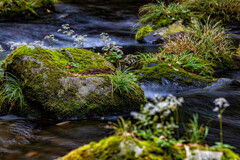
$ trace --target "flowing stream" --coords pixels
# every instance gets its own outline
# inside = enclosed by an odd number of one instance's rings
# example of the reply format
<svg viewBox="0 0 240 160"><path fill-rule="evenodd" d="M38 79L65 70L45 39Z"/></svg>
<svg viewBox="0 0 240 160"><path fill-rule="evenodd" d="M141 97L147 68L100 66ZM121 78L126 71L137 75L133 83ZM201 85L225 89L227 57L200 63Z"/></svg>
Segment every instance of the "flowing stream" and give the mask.
<svg viewBox="0 0 240 160"><path fill-rule="evenodd" d="M0 59L5 58L10 52L6 45L9 41L30 43L34 41L43 40L46 34L54 34L59 40L54 47L63 47L72 45L72 39L65 41L63 35L57 32L62 24L70 24L71 28L74 29L77 34L88 35L85 47L88 48L101 46L99 33L108 32L110 36L119 45L123 46L123 50L127 54L138 52L149 52L156 51L157 46L152 44L140 44L134 41L134 33L130 30L137 22L137 8L145 3L140 0L132 2L118 3L112 3L111 1L97 0L85 1L79 0L66 4L57 4L57 13L45 16L38 20L22 22L0 22L0 44L7 50ZM42 160L51 160L65 154L71 150L92 141L97 141L102 138L110 135L112 131L106 127L108 121L98 120L91 120L64 122L62 123L47 119L36 119L17 117L13 115L0 117L0 159L7 160L17 159L18 160L29 160L33 159ZM200 89L189 87L184 88L180 87L176 84L165 81L164 85L160 85L153 83L143 84L142 87L147 98L157 95L162 95L173 94L179 97L184 97L185 101L183 106L180 110L180 121L185 122L191 118L193 113L198 113L202 122L212 121L208 138L208 142L211 143L215 141L219 141L219 129L217 115L213 110L213 99L220 97L225 97L231 105L224 113L223 118L224 138L224 142L237 147L237 152L240 152L240 84L231 80L236 80L240 81L240 70L234 70L220 74L221 79L216 83L211 86ZM236 27L231 31L234 40L239 44L240 38L240 28ZM110 119L116 119L116 117L110 117Z"/></svg>

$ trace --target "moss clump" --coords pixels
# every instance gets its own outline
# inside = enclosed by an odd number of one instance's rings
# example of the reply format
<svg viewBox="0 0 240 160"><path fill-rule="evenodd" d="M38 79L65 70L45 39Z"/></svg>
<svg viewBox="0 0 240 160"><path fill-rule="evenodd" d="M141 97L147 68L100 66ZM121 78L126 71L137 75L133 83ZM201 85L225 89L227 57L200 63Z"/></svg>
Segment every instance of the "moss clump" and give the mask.
<svg viewBox="0 0 240 160"><path fill-rule="evenodd" d="M156 65L157 66L150 67L150 65L146 64L144 65L142 69L136 71L136 74L140 75L139 78L142 81L148 80L152 81L156 81L162 84L162 80L165 79L170 80L168 81L176 82L180 84L185 86L192 85L197 85L200 83L208 84L214 82L214 79L211 77L206 76L206 77L196 75L192 73L186 71L182 69L180 65L179 65L174 62L169 63L167 62L163 62Z"/></svg>
<svg viewBox="0 0 240 160"><path fill-rule="evenodd" d="M28 106L37 108L48 114L53 118L64 118L75 117L82 118L94 116L102 116L118 113L129 113L130 110L138 110L140 105L146 101L143 91L139 86L134 86L138 92L138 95L132 96L125 94L114 93L113 98L111 95L111 82L108 77L109 76L104 74L92 75L84 75L85 71L93 70L114 70L114 67L101 56L88 50L71 48L57 49L52 50L39 48L33 48L26 46L22 46L10 54L6 59L5 70L15 75L19 79L23 89L23 94Z"/></svg>
<svg viewBox="0 0 240 160"><path fill-rule="evenodd" d="M167 36L176 34L182 32L187 32L190 30L182 24L184 22L180 21L178 21L173 24L168 26L166 30L162 36L164 37L162 38L166 38Z"/></svg>
<svg viewBox="0 0 240 160"><path fill-rule="evenodd" d="M153 32L152 26L151 28L149 25L147 25L142 27L141 27L137 33L136 34L135 39L140 42L142 42L145 36L149 35L152 31Z"/></svg>
<svg viewBox="0 0 240 160"><path fill-rule="evenodd" d="M111 137L104 139L97 143L93 142L89 144L74 150L62 158L59 158L59 160L74 160L95 159L99 159L103 160L114 159L122 160L133 159L131 160L138 159L148 159L163 160L170 157L166 156L168 155L164 155L164 151L154 143L145 141L142 141L136 140L131 137L130 137L111 136ZM136 151L139 149L141 151Z"/></svg>
<svg viewBox="0 0 240 160"><path fill-rule="evenodd" d="M35 17L39 16L37 12L39 10L47 9L52 10L54 10L54 4L58 1L56 0L4 0L0 2L0 16L3 18L16 18L31 17Z"/></svg>
<svg viewBox="0 0 240 160"><path fill-rule="evenodd" d="M5 68L4 67L5 60L1 60L3 61L0 61L0 70Z"/></svg>
<svg viewBox="0 0 240 160"><path fill-rule="evenodd" d="M239 44L239 48L238 48L236 53L238 53L236 54L240 56L240 46Z"/></svg>
<svg viewBox="0 0 240 160"><path fill-rule="evenodd" d="M220 21L227 25L232 24L239 24L240 20L240 1L238 0L194 0L185 0L181 1L181 2L183 6L184 6L196 14L198 18L199 18L204 21L205 20L209 18L209 16L216 21Z"/></svg>
<svg viewBox="0 0 240 160"><path fill-rule="evenodd" d="M189 9L188 9L184 6L180 4L175 3L171 3L168 5L167 5L163 2L159 2L155 3L150 3L141 7L139 11L140 17L139 23L145 25L150 23L153 27L153 29L159 29L159 28L167 26L174 23L175 22L181 20L183 20L184 24L186 24L190 23L191 19L191 18L193 15Z"/></svg>
<svg viewBox="0 0 240 160"><path fill-rule="evenodd" d="M111 136L111 137L103 139L99 143L92 142L79 148L72 151L63 157L57 160L74 160L97 159L106 160L110 159L127 160L133 159L132 160L136 159L141 160L173 160L177 159L181 160L186 158L186 152L183 146L179 146L175 145L171 146L172 152L175 156L171 156L167 151L158 146L155 142L151 141L141 140L137 140L129 136ZM219 151L223 152L222 160L231 160L240 159L239 155L235 154L235 153L228 149L220 149ZM206 150L203 146L191 147L191 150L197 149Z"/></svg>

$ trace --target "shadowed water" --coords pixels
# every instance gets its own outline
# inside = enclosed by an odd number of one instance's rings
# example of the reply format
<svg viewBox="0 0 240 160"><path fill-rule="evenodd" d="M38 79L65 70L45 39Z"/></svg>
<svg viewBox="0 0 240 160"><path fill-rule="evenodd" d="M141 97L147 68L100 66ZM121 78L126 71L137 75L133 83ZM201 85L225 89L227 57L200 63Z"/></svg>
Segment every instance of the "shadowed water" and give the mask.
<svg viewBox="0 0 240 160"><path fill-rule="evenodd" d="M41 160L52 160L60 156L62 156L73 149L77 148L92 141L98 141L103 138L107 136L111 133L111 130L105 128L107 123L103 121L80 121L64 122L58 123L52 120L26 119L10 115L8 116L0 117L0 159L3 160L30 160L34 159Z"/></svg>
<svg viewBox="0 0 240 160"><path fill-rule="evenodd" d="M143 87L146 96L150 98L156 96L165 96L169 94L172 94L178 97L184 97L184 102L182 107L180 107L180 121L186 123L191 119L193 114L198 114L202 123L206 123L210 122L210 130L207 141L209 144L213 144L215 142L220 141L219 134L219 123L217 113L212 111L214 107L213 100L220 97L225 97L231 105L223 113L223 130L224 143L232 145L237 147L237 152L240 153L240 91L240 70L235 71L228 71L218 75L223 78L221 78L215 83L211 85L201 89L192 89L195 87L181 87L176 83L170 83L161 85L153 83L149 83L148 85Z"/></svg>

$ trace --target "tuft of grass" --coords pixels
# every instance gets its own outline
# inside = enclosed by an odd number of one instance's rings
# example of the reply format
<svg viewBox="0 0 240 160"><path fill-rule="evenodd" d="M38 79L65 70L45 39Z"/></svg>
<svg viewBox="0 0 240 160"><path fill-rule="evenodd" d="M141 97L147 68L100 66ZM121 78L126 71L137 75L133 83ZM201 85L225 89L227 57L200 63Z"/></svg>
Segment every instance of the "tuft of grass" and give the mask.
<svg viewBox="0 0 240 160"><path fill-rule="evenodd" d="M198 15L200 19L207 19L210 14L212 18L215 19L223 21L225 23L235 23L240 21L240 1L238 0L184 0L182 1L182 5L183 5L190 10L196 14L194 15Z"/></svg>
<svg viewBox="0 0 240 160"><path fill-rule="evenodd" d="M107 76L110 78L112 85L112 97L114 92L117 92L121 94L126 93L130 95L137 94L137 92L135 86L135 82L137 81L137 77L133 73L129 73L129 69L127 69L123 71L121 69L121 65L116 71L114 74Z"/></svg>
<svg viewBox="0 0 240 160"><path fill-rule="evenodd" d="M187 140L191 143L195 143L199 144L204 143L206 138L208 134L209 128L207 126L201 125L199 124L198 120L199 118L197 114L195 115L193 115L193 119L191 119L187 129L185 127L185 132L187 136Z"/></svg>
<svg viewBox="0 0 240 160"><path fill-rule="evenodd" d="M21 109L22 109L24 101L23 93L21 87L21 85L19 81L13 74L9 73L8 72L5 76L2 74L0 75L1 77L0 95L0 103L2 107L4 105L2 104L10 105L9 110L11 110L14 106L19 105ZM1 111L1 106L0 109Z"/></svg>
<svg viewBox="0 0 240 160"><path fill-rule="evenodd" d="M125 121L123 117L120 117L117 121L117 123L113 123L113 129L115 130L116 134L121 135L131 134L133 129L132 126L132 122L129 120Z"/></svg>
<svg viewBox="0 0 240 160"><path fill-rule="evenodd" d="M188 33L180 34L174 38L169 38L167 42L163 45L163 51L168 54L174 54L180 57L187 53L192 56L191 61L187 60L188 61L185 67L187 67L192 63L201 64L205 64L201 67L206 69L210 66L219 68L226 67L225 65L229 65L228 67L233 63L232 59L233 51L234 47L230 38L226 33L226 29L221 26L219 22L215 23L211 22L212 21L207 20L205 24L201 23L202 22L196 21L191 27L191 31ZM197 57L199 58L192 58Z"/></svg>

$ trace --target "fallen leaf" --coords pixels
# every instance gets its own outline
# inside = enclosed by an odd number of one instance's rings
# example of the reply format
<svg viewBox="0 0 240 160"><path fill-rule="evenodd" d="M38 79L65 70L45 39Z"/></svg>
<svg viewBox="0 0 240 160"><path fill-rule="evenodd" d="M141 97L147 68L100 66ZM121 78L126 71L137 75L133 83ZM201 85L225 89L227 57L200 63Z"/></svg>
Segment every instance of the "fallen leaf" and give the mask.
<svg viewBox="0 0 240 160"><path fill-rule="evenodd" d="M173 68L175 71L179 71L179 69L177 69L173 67Z"/></svg>

